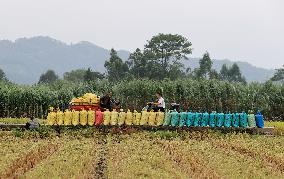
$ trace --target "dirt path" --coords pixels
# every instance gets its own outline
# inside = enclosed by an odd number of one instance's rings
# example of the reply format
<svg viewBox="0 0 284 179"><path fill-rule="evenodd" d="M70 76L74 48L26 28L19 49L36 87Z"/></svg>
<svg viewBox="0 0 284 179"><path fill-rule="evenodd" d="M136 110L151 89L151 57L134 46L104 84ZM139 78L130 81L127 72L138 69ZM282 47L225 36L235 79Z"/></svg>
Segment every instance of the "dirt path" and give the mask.
<svg viewBox="0 0 284 179"><path fill-rule="evenodd" d="M12 165L5 170L0 176L1 179L4 178L18 178L28 171L35 167L36 165L46 158L51 155L58 150L58 145L56 144L47 144L49 145L39 147L39 148L30 152L29 153L13 162Z"/></svg>
<svg viewBox="0 0 284 179"><path fill-rule="evenodd" d="M107 160L108 148L107 144L108 142L107 137L105 133L98 133L100 134L95 134L95 141L96 139L95 146L96 154L97 154L93 163L94 170L93 177L94 178L100 179L104 179L107 178Z"/></svg>

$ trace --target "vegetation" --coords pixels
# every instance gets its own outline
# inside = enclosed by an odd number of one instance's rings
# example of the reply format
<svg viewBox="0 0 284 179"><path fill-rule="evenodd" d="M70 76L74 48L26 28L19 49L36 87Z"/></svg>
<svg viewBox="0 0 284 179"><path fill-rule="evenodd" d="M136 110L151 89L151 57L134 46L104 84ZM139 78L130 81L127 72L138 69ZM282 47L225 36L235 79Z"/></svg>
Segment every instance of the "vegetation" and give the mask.
<svg viewBox="0 0 284 179"><path fill-rule="evenodd" d="M6 75L4 71L0 68L0 81L8 81L6 77Z"/></svg>
<svg viewBox="0 0 284 179"><path fill-rule="evenodd" d="M276 73L274 75L271 79L273 81L281 81L283 84L284 80L284 66L283 64L283 68L277 69L276 68Z"/></svg>
<svg viewBox="0 0 284 179"><path fill-rule="evenodd" d="M39 83L43 83L47 84L52 83L59 79L58 75L56 75L56 73L52 70L48 70L40 76L38 84Z"/></svg>
<svg viewBox="0 0 284 179"><path fill-rule="evenodd" d="M3 117L16 117L25 116L28 114L33 114L37 117L43 118L47 115L47 111L50 106L58 107L63 110L67 108L72 98L80 96L88 92L93 92L100 95L109 90L113 91L114 97L118 98L125 109L134 109L141 110L148 101L152 100L157 89L162 89L165 100L168 108L170 103L173 102L181 103L182 110L194 110L209 111L213 110L220 111L246 111L251 109L255 111L260 109L266 118L270 120L278 120L283 119L284 109L284 85L275 84L268 82L264 84L254 83L246 85L239 83L231 83L226 81L212 80L200 80L182 79L173 81L166 79L162 81L158 82L152 80L140 79L141 80L124 81L114 84L104 80L95 81L88 83L71 83L64 81L59 81L50 85L45 85L25 86L2 83L0 87L0 115Z"/></svg>
<svg viewBox="0 0 284 179"><path fill-rule="evenodd" d="M241 134L223 134L215 132L202 133L198 132L171 132L167 131L147 132L137 132L130 134L117 134L111 133L107 134L99 133L96 130L88 131L91 135L87 137L80 135L86 132L86 129L80 129L77 134L75 130L69 133L62 131L58 136L52 135L47 138L39 138L29 131L23 132L25 137L16 137L10 132L0 131L1 158L0 161L0 178L15 178L19 177L30 178L144 178L284 178L284 170L283 166L284 158L283 152L284 142L283 136L277 136L271 137L255 135ZM74 131L77 135L73 135Z"/></svg>

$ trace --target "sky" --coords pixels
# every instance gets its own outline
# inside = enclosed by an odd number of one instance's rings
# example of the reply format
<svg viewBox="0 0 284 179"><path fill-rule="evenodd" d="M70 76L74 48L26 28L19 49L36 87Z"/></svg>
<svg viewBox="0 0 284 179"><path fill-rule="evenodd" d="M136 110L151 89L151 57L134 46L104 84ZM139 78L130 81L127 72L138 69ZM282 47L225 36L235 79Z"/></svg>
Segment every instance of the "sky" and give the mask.
<svg viewBox="0 0 284 179"><path fill-rule="evenodd" d="M112 48L133 51L138 47L142 48L151 37L159 33L166 33L179 34L185 36L192 43L193 52L189 57L201 57L207 50L213 59L229 59L235 61L246 61L258 67L271 68L278 68L284 65L284 59L283 55L284 47L284 0L0 0L0 39L16 40L17 38L39 36L39 35L48 36L69 43L76 43L80 41L89 41L95 44L108 49Z"/></svg>

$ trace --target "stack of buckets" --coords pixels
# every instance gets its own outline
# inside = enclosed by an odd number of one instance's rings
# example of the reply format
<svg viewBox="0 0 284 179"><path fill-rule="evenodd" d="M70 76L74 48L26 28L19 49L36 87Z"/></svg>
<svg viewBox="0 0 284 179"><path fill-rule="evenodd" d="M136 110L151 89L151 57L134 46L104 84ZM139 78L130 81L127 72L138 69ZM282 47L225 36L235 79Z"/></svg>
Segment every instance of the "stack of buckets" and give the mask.
<svg viewBox="0 0 284 179"><path fill-rule="evenodd" d="M180 112L180 113L175 110L166 112L152 112L142 111L141 113L136 111L132 112L129 110L125 113L122 109L119 113L115 110L111 111L107 110L103 112L99 110L95 111L91 110L73 111L66 110L65 112L58 110L57 112L51 111L48 115L47 120L49 125L73 125L75 126L80 125L84 126L89 125L89 126L110 125L114 126L131 125L167 126L180 127L224 127L228 128L233 127L235 128L240 127L245 128L250 127L254 127L263 128L264 124L263 115L259 112L255 115L251 110L248 114L244 112L238 113L239 112L231 113L229 112L225 114L221 113L212 112L210 113L206 112L202 113L198 112Z"/></svg>

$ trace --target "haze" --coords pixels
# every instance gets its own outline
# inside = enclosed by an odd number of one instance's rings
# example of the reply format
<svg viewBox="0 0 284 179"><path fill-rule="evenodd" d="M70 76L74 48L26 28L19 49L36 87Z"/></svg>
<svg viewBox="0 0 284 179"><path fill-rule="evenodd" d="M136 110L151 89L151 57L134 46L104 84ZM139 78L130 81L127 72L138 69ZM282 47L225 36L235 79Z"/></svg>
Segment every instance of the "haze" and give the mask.
<svg viewBox="0 0 284 179"><path fill-rule="evenodd" d="M75 43L82 40L89 41L105 48L109 49L113 47L118 50L121 49L132 51L138 47L142 48L146 41L154 35L158 33L176 33L186 36L193 44L194 51L191 57L201 57L206 50L210 53L212 58L223 59L228 59L236 61L246 61L260 67L271 68L280 68L284 63L283 57L284 41L284 1L278 0L174 0L111 0L25 0L0 0L0 39L5 39L14 40L18 38L36 36L40 35L47 36L69 43Z"/></svg>

